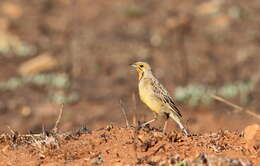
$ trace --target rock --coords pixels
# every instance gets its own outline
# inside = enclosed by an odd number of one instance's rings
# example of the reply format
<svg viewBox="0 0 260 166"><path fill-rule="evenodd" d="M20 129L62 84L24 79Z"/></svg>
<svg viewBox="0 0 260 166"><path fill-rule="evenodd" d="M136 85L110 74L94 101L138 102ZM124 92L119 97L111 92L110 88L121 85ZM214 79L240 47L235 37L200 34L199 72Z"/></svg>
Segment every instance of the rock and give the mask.
<svg viewBox="0 0 260 166"><path fill-rule="evenodd" d="M240 158L231 158L227 156L221 155L208 154L202 153L197 158L192 161L188 161L187 165L192 166L209 166L207 165L218 166L252 166L252 162L248 160Z"/></svg>
<svg viewBox="0 0 260 166"><path fill-rule="evenodd" d="M100 156L97 157L91 160L91 165L101 165L104 161L102 157Z"/></svg>
<svg viewBox="0 0 260 166"><path fill-rule="evenodd" d="M197 7L195 12L196 14L205 16L206 15L214 15L220 12L221 4L219 1L209 1L205 2L201 4Z"/></svg>
<svg viewBox="0 0 260 166"><path fill-rule="evenodd" d="M155 163L159 162L162 158L161 156L157 155L156 156L152 156L151 155L150 160Z"/></svg>
<svg viewBox="0 0 260 166"><path fill-rule="evenodd" d="M20 110L20 114L25 117L27 117L31 115L32 111L30 107L28 106L23 106Z"/></svg>
<svg viewBox="0 0 260 166"><path fill-rule="evenodd" d="M6 2L4 3L3 3L1 7L2 7L2 12L9 17L13 19L16 19L22 16L23 12L22 8L16 4L14 3Z"/></svg>
<svg viewBox="0 0 260 166"><path fill-rule="evenodd" d="M246 148L249 148L247 149L255 151L259 150L260 146L260 125L256 124L252 124L254 125L250 125L245 128L244 133L244 138L245 138L247 142L246 144Z"/></svg>
<svg viewBox="0 0 260 166"><path fill-rule="evenodd" d="M58 66L58 61L52 56L47 53L44 53L27 61L22 64L21 65L18 69L18 71L21 75L25 76L29 75L33 75L41 72L46 71L53 69Z"/></svg>

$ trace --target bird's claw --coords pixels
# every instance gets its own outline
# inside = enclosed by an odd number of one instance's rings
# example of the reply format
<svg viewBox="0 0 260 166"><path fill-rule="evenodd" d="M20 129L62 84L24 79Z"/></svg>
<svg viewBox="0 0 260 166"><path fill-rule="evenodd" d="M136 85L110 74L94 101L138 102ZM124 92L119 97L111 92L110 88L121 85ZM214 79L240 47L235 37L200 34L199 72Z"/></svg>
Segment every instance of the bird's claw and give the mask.
<svg viewBox="0 0 260 166"><path fill-rule="evenodd" d="M187 136L191 136L191 135L190 131L186 128L183 128L182 130L185 135Z"/></svg>

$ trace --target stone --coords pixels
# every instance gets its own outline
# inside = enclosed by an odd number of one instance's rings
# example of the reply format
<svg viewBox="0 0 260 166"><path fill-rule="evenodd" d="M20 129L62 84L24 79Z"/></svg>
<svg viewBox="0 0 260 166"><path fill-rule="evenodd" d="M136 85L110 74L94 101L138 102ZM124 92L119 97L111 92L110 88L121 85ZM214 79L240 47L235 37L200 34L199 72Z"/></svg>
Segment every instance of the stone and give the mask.
<svg viewBox="0 0 260 166"><path fill-rule="evenodd" d="M244 137L246 140L246 148L247 148L252 151L252 150L255 151L259 150L260 146L260 125L256 124L251 125L247 126L244 130Z"/></svg>

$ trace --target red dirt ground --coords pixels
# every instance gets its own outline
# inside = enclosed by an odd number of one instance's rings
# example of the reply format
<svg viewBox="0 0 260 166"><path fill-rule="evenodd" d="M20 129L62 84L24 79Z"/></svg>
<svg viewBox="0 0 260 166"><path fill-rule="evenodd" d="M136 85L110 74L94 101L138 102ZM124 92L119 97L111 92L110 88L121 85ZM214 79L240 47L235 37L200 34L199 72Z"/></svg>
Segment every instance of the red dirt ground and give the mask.
<svg viewBox="0 0 260 166"><path fill-rule="evenodd" d="M216 133L193 135L189 137L185 136L181 133L171 132L165 134L157 129L146 127L138 130L133 127L129 128L115 127L111 125L105 128L90 132L90 131L82 129L72 134L59 134L46 136L43 138L32 136L6 135L1 137L1 142L0 165L21 165L25 166L44 165L48 166L61 165L161 165L165 165L185 163L192 166L199 165L243 165L243 166L252 164L256 166L260 164L260 148L251 149L247 145L247 141L243 135L243 133L226 131L220 131Z"/></svg>

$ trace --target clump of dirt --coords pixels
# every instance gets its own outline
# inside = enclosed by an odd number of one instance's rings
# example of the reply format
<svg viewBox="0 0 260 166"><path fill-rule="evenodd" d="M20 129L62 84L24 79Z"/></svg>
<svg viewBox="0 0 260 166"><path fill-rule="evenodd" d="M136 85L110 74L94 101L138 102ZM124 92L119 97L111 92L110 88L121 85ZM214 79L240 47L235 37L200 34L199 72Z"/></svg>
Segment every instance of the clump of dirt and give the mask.
<svg viewBox="0 0 260 166"><path fill-rule="evenodd" d="M176 164L181 165L190 165L194 166L199 165L238 165L247 166L260 164L260 148L252 150L247 146L247 140L242 132L220 131L215 133L199 134L194 134L188 137L180 133L172 131L173 132L164 133L158 129L147 126L142 128L134 127L124 128L110 125L105 128L99 129L92 131L84 127L76 131L63 133L44 132L41 134L36 134L20 135L14 131L12 134L2 134L0 141L1 152L0 155L0 165L32 165L58 165L62 164L69 165L172 165Z"/></svg>

